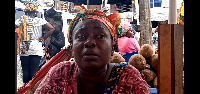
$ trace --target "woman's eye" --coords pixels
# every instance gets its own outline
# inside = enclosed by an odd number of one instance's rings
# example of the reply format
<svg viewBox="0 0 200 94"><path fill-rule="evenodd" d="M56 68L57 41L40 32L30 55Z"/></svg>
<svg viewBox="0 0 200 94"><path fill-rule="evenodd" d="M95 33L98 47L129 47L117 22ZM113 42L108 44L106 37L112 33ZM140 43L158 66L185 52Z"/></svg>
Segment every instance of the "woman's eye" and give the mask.
<svg viewBox="0 0 200 94"><path fill-rule="evenodd" d="M84 39L86 37L83 35L78 35L78 39Z"/></svg>
<svg viewBox="0 0 200 94"><path fill-rule="evenodd" d="M102 39L106 37L105 36L104 34L101 34L97 35L97 39L98 38Z"/></svg>

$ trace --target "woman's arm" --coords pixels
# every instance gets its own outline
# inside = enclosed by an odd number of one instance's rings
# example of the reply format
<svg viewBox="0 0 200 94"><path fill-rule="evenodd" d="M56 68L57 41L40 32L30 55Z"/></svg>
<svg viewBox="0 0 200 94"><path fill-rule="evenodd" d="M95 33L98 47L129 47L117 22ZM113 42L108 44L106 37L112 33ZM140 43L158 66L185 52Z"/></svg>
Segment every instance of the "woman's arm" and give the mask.
<svg viewBox="0 0 200 94"><path fill-rule="evenodd" d="M65 46L65 38L63 33L61 32L63 31L59 31L59 34L54 36L58 37L56 39L53 35L51 38L51 44L53 44L61 48ZM54 30L54 32L55 32L55 31Z"/></svg>
<svg viewBox="0 0 200 94"><path fill-rule="evenodd" d="M47 23L43 26L45 26L45 29L47 29L47 33L41 38L38 40L42 41L46 40L49 36L51 36L54 30L54 27L49 23Z"/></svg>

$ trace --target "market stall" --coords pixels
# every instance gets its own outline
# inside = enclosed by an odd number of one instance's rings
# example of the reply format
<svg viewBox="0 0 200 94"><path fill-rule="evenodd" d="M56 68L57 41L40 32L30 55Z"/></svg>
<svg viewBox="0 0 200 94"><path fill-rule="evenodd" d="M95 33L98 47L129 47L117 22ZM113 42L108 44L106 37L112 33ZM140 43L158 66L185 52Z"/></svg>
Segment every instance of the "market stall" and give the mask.
<svg viewBox="0 0 200 94"><path fill-rule="evenodd" d="M147 81L149 85L150 91L151 89L151 94L155 94L172 93L182 94L184 89L183 78L183 47L183 35L184 29L183 25L171 24L166 24L164 25L159 25L159 47L158 52L157 54L153 52L148 56L143 55L145 54L140 53L144 58L142 59L146 61L145 66L145 67L140 70L141 74L145 81ZM22 92L31 91L32 93L31 89L36 88L45 74L47 73L50 67L64 60L68 60L71 59L71 55L70 57L66 52L66 48L60 52L53 58L37 73L33 79L29 84L25 84L17 93ZM62 13L63 19L63 25L67 27L63 27L63 32L66 32L67 29L70 21L75 17L73 16L75 15L64 12ZM153 12L151 20L156 21L165 21L168 17L169 16L164 13L158 14L156 14L160 16L155 16L155 15ZM180 15L179 19L180 19L179 23L184 25L184 3L181 9L180 7ZM121 14L122 20L127 21L129 18L132 22L134 20L132 17L132 13L128 13L130 14L127 16L122 16L125 14ZM55 58L57 57L61 56L60 57L62 58ZM142 62L136 62L139 64ZM67 36L65 33L65 37ZM69 17L67 18L64 17Z"/></svg>

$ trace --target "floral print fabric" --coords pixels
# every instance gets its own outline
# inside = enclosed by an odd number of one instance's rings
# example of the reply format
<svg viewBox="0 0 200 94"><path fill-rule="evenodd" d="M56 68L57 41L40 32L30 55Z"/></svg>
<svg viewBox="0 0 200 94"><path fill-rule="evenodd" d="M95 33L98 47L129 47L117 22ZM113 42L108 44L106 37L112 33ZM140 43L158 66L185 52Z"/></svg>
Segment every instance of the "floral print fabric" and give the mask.
<svg viewBox="0 0 200 94"><path fill-rule="evenodd" d="M36 88L35 94L77 94L77 71L78 67L76 63L72 61L66 61L58 64L51 68L47 74L41 82L37 89ZM150 90L147 84L142 78L138 70L131 65L124 63L120 64L116 64L113 68L112 70L109 78L106 85L107 85L104 92L106 94L118 94L116 93L123 94L150 94Z"/></svg>

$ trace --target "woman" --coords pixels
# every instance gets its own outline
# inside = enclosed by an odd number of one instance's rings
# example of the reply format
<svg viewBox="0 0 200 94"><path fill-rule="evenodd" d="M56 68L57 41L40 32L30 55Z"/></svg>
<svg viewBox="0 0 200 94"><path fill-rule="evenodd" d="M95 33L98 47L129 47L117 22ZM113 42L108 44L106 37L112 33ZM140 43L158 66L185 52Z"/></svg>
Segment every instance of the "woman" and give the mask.
<svg viewBox="0 0 200 94"><path fill-rule="evenodd" d="M65 39L64 35L62 31L62 24L63 26L61 16L58 12L54 15L54 18L48 18L48 21L53 25L55 29L50 38L50 44L48 46L49 50L48 48L48 52L50 56L49 58L51 58L57 54L57 53L61 51L61 47L62 49L65 45Z"/></svg>
<svg viewBox="0 0 200 94"><path fill-rule="evenodd" d="M45 53L44 57L43 57L41 62L39 66L39 69L54 56L61 51L61 47L62 49L65 45L65 39L64 35L62 31L62 22L61 15L57 12L56 14L55 12L54 18L52 18L49 16L44 17L46 18L46 19L55 29L51 36L45 41L45 47L44 49Z"/></svg>
<svg viewBox="0 0 200 94"><path fill-rule="evenodd" d="M137 54L140 48L140 47L137 41L134 37L134 34L137 32L131 27L129 27L129 30L125 30L125 32L123 32L122 37L118 38L117 40L119 53L124 53L126 54L122 56L125 58L125 62L128 62L130 58L133 54Z"/></svg>
<svg viewBox="0 0 200 94"><path fill-rule="evenodd" d="M19 41L19 53L22 67L23 75L23 83L26 83L30 81L34 75L38 70L40 61L43 54L42 42L48 38L53 33L54 29L54 27L49 23L45 20L41 18L38 18L37 16L38 10L37 12L38 6L38 4L36 3L28 2L26 5L24 12L25 12L25 15L22 16L25 18L20 18L15 21L15 26L16 28L19 27L21 28L25 21L26 23L26 34L23 34L25 33L25 28L24 31L20 33L23 33L22 34L23 35L18 37L20 38ZM47 31L47 32L43 37L42 34L42 26L44 26ZM24 37L26 36L26 38Z"/></svg>
<svg viewBox="0 0 200 94"><path fill-rule="evenodd" d="M68 38L71 45L72 53L74 57L75 61L65 61L58 64L52 67L44 78L41 82L37 89L36 88L35 94L45 94L49 93L64 94L100 94L104 93L109 94L123 93L150 94L150 91L146 82L142 79L140 74L138 70L132 66L124 63L122 64L109 63L109 60L113 54L114 50L113 46L116 42L115 21L105 15L105 13L98 10L87 10L83 14L79 13L77 15L70 24L68 32Z"/></svg>
<svg viewBox="0 0 200 94"><path fill-rule="evenodd" d="M153 46L156 52L158 51L158 25L155 30L152 31L152 36Z"/></svg>

